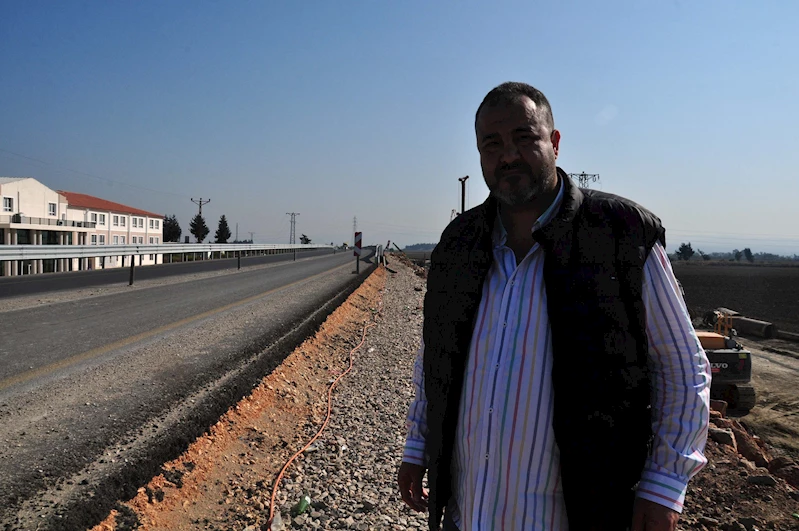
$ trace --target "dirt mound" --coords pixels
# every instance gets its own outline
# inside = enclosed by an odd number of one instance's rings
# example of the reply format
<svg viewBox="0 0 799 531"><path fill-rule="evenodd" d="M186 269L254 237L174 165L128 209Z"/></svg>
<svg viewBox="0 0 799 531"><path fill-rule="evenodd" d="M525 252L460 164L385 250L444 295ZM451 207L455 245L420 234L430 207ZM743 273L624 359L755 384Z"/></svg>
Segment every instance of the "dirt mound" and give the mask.
<svg viewBox="0 0 799 531"><path fill-rule="evenodd" d="M395 260L412 269L415 274L421 278L427 278L427 271L425 268L418 265L413 262L408 256L403 253L397 252L390 253L386 253L386 258L389 260Z"/></svg>
<svg viewBox="0 0 799 531"><path fill-rule="evenodd" d="M799 467L790 458L784 457L773 458L769 445L764 441L751 433L738 421L726 418L715 410L712 414L710 434L705 452L709 463L691 482L686 496L684 513L680 520L680 527L684 529L718 529L732 531L759 529L782 530L799 530Z"/></svg>

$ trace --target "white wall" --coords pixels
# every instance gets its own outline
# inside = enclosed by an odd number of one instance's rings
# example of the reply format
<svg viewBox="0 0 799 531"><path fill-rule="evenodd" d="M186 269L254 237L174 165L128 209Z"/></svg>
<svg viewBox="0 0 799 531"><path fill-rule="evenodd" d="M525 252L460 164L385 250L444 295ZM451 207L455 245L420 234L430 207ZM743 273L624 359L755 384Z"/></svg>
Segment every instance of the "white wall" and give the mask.
<svg viewBox="0 0 799 531"><path fill-rule="evenodd" d="M27 217L33 217L55 219L59 219L65 202L63 196L32 178L27 178L0 185L0 196L13 198L13 212L2 211L2 203L0 203L0 215L10 215L21 213ZM49 215L48 203L54 203L56 207L55 215Z"/></svg>

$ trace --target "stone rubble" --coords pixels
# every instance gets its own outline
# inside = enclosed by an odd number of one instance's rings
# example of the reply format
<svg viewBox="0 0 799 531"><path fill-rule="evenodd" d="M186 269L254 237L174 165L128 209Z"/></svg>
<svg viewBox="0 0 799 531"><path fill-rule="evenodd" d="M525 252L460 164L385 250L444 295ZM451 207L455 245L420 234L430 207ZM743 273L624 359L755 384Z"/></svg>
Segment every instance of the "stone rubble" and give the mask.
<svg viewBox="0 0 799 531"><path fill-rule="evenodd" d="M396 473L401 460L405 434L405 421L409 405L413 397L412 381L413 365L421 335L424 279L412 269L395 263L389 265L389 272L378 326L369 331L365 345L357 351L353 370L341 381L334 394L333 414L330 423L312 452L308 452L289 470L277 497L282 501L279 510L287 529L353 529L361 531L376 529L395 530L426 529L426 516L412 512L400 498L396 483ZM311 509L300 515L291 516L291 508L305 493L311 497ZM315 427L308 426L305 431L309 439L315 434Z"/></svg>

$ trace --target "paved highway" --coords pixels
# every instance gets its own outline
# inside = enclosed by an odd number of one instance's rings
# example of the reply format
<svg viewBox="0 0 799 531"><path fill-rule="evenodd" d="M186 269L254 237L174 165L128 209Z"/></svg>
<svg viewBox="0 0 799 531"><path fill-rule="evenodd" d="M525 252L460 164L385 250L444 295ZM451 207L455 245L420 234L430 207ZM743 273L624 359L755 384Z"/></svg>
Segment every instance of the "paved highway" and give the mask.
<svg viewBox="0 0 799 531"><path fill-rule="evenodd" d="M113 500L134 494L136 486L156 473L160 463L172 457L283 359L357 285L351 253L328 254L203 279L78 300L29 309L0 312L0 527L23 528L35 520L44 529L78 529L105 515ZM370 268L363 263L362 276Z"/></svg>
<svg viewBox="0 0 799 531"><path fill-rule="evenodd" d="M7 277L0 277L0 299L16 296L114 284L128 284L130 272L128 267L44 274ZM205 260L135 267L135 280L146 280L195 273L237 269L237 258L228 258L224 259ZM281 262L292 261L294 257L293 253L243 257L241 258L242 267ZM314 256L321 256L334 253L329 249L302 251L296 255L299 259Z"/></svg>

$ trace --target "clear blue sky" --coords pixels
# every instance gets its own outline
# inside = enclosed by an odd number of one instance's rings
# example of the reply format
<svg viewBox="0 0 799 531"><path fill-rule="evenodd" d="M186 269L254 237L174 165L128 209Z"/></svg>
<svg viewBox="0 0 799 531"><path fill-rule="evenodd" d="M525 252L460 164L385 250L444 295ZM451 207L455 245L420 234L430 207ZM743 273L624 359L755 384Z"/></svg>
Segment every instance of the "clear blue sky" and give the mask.
<svg viewBox="0 0 799 531"><path fill-rule="evenodd" d="M319 242L350 242L354 215L367 243L400 243L435 242L460 200L458 177L469 174L468 207L474 206L487 197L474 140L473 115L485 92L505 80L526 81L541 89L550 98L562 137L559 165L569 172L600 173L602 189L626 196L653 210L664 220L671 251L683 240L707 251L750 247L756 252L799 253L799 152L796 129L799 116L799 3L788 1L721 1L423 2L377 0L289 2L0 2L0 176L32 176L52 188L89 193L152 211L178 215L185 235L196 208L189 198L212 198L203 211L213 234L221 213L244 235L253 230L256 242L287 242L290 211L299 212L297 231Z"/></svg>

